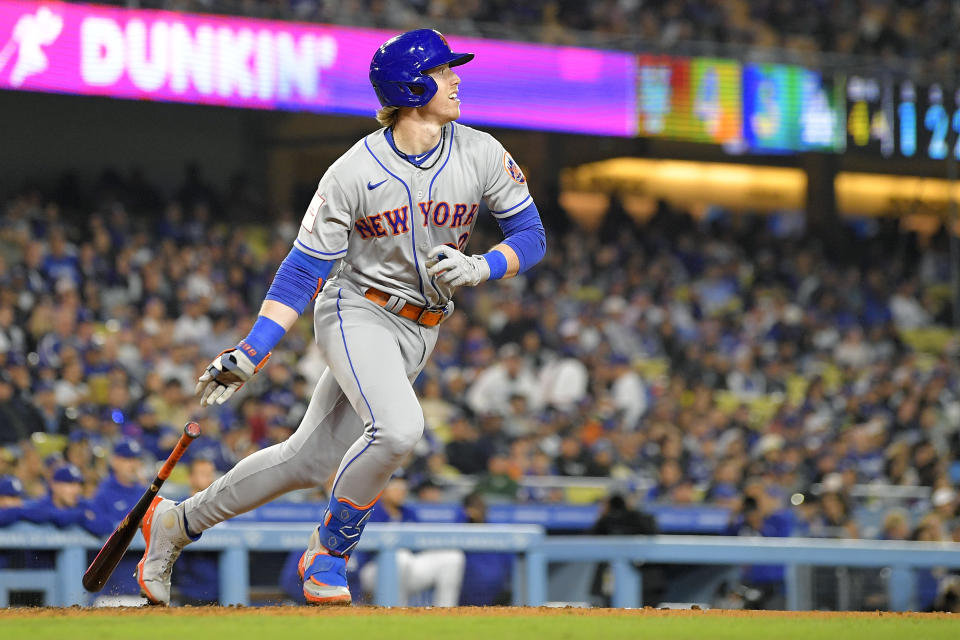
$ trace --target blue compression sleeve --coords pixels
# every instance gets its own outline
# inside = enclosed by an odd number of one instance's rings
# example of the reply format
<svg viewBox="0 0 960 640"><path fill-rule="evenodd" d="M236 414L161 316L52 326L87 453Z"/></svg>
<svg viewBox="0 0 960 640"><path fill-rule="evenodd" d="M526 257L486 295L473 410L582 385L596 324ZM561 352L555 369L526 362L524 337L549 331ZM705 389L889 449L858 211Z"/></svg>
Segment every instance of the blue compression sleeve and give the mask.
<svg viewBox="0 0 960 640"><path fill-rule="evenodd" d="M545 254L546 246L546 240L545 231L538 211L532 200L529 206L514 215L504 218L497 218L498 223L505 236L502 243L511 247L518 256L520 265L519 273L523 273L542 259Z"/></svg>
<svg viewBox="0 0 960 640"><path fill-rule="evenodd" d="M281 264L267 293L266 299L281 302L302 314L308 303L315 298L323 282L331 271L334 261L315 258L294 247Z"/></svg>

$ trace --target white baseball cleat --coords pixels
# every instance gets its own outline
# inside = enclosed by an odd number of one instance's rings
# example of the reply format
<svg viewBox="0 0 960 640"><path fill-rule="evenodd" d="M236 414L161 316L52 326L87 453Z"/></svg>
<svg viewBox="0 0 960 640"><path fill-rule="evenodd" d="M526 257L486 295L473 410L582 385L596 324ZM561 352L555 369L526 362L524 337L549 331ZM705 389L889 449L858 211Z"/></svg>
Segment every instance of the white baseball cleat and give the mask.
<svg viewBox="0 0 960 640"><path fill-rule="evenodd" d="M156 605L168 605L170 600L172 568L184 547L196 539L190 537L186 531L183 506L158 496L152 502L143 519L140 526L146 545L144 554L137 566L137 579L143 596Z"/></svg>

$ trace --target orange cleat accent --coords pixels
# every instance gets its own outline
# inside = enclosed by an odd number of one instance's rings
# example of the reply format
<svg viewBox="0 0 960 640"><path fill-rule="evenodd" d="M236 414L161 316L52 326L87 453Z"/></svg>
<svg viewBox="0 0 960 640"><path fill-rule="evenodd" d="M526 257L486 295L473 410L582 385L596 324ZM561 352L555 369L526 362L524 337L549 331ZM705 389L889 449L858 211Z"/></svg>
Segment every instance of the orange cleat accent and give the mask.
<svg viewBox="0 0 960 640"><path fill-rule="evenodd" d="M164 499L157 495L151 503L142 520L140 526L146 545L143 555L137 565L137 578L142 594L153 604L163 605L164 603L154 597L144 583L143 578L143 566L150 548L153 518L157 505Z"/></svg>

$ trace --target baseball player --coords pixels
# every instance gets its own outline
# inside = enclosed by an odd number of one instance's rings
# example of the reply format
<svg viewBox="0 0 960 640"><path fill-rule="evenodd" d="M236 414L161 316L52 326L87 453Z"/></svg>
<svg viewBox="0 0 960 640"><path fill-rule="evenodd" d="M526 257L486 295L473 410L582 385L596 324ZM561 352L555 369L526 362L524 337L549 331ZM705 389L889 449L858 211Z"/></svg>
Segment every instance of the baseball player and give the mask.
<svg viewBox="0 0 960 640"><path fill-rule="evenodd" d="M335 471L329 504L301 559L299 568L306 600L314 604L350 604L345 565L385 484L421 436L425 421L412 385L435 345L440 324L453 312L452 296L458 287L515 276L538 262L545 253L545 233L522 172L508 152L490 135L455 123L460 114L458 66L469 62L474 54L453 52L444 37L434 30L418 29L390 39L375 52L370 67L370 80L382 106L376 117L383 127L359 141L327 169L305 213L294 246L280 266L249 335L213 360L196 385L201 405L222 404L265 365L273 348L313 300L315 337L328 367L318 381L303 421L288 440L247 457L209 487L179 504L158 497L141 523L147 547L137 569L143 594L153 603L168 603L172 565L184 546L214 525L292 490L320 485ZM483 201L504 231L505 239L484 254L463 253Z"/></svg>

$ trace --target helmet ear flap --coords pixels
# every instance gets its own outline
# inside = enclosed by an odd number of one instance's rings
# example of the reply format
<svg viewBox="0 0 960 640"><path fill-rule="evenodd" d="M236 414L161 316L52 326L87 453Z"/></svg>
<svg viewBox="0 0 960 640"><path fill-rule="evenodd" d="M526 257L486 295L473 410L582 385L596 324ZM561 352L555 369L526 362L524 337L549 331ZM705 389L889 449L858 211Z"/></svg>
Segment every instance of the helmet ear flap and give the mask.
<svg viewBox="0 0 960 640"><path fill-rule="evenodd" d="M428 75L424 74L418 83L411 83L407 86L416 97L417 95L418 106L424 106L430 101L437 92L439 88L435 80ZM419 93L416 89L420 89Z"/></svg>

